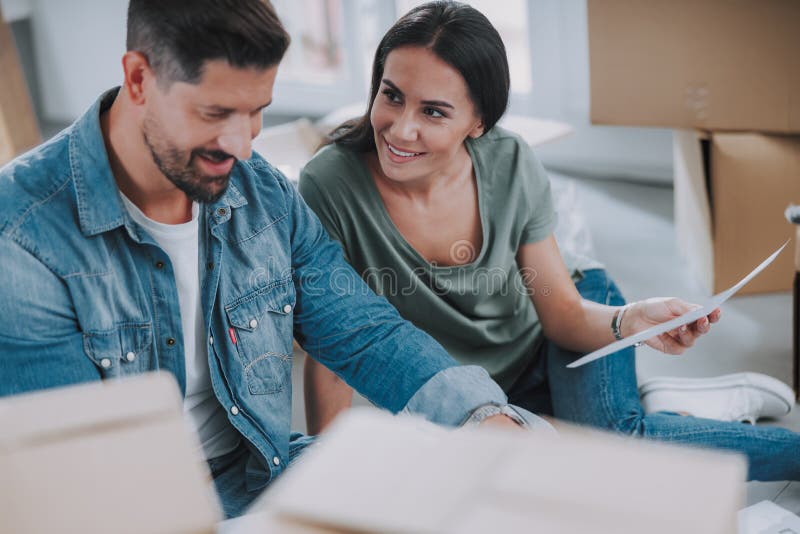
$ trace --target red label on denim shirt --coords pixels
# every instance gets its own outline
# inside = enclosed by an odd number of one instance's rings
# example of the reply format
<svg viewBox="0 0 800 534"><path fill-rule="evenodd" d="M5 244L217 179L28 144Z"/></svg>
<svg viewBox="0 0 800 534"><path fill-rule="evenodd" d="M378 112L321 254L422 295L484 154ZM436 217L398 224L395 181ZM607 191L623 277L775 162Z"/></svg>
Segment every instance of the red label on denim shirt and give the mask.
<svg viewBox="0 0 800 534"><path fill-rule="evenodd" d="M237 344L237 339L235 331L236 330L232 327L230 327L228 331L230 337L232 342L234 345Z"/></svg>

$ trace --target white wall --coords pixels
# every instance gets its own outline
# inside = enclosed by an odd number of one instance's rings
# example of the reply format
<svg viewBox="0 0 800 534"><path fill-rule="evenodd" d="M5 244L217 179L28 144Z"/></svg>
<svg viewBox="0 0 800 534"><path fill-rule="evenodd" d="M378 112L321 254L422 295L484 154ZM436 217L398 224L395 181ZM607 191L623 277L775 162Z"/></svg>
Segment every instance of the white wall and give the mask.
<svg viewBox="0 0 800 534"><path fill-rule="evenodd" d="M30 0L0 0L0 8L2 8L3 18L8 22L12 22L30 16L31 12Z"/></svg>
<svg viewBox="0 0 800 534"><path fill-rule="evenodd" d="M26 2L31 15L38 76L41 84L42 109L43 119L54 122L70 122L82 114L103 91L122 82L121 58L125 51L126 15L128 0L0 0L5 2ZM355 87L349 78L334 90L326 92L319 87L282 82L279 72L276 103L269 109L274 113L307 113L320 116L339 106L351 103L355 93L364 92L360 83ZM353 9L355 2L347 1L345 15L357 16Z"/></svg>
<svg viewBox="0 0 800 534"><path fill-rule="evenodd" d="M32 25L36 54L37 69L44 119L57 122L69 122L81 115L104 90L121 83L122 78L120 61L125 49L125 33L127 0L30 0L32 7Z"/></svg>

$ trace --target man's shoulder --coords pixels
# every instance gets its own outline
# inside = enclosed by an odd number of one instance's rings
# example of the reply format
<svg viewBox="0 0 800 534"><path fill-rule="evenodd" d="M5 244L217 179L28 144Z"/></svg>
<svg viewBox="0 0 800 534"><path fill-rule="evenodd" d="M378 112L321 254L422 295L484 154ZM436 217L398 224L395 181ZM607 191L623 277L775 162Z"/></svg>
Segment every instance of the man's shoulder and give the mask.
<svg viewBox="0 0 800 534"><path fill-rule="evenodd" d="M245 161L241 161L231 177L231 183L242 195L246 199L249 209L258 209L274 211L277 205L285 207L295 193L295 187L282 173L259 154L253 151L252 157Z"/></svg>
<svg viewBox="0 0 800 534"><path fill-rule="evenodd" d="M52 211L54 206L66 203L74 203L71 186L72 176L70 161L70 153L69 130L65 130L52 139L19 156L0 169L0 234L6 234L9 230L17 228L36 212L42 210Z"/></svg>

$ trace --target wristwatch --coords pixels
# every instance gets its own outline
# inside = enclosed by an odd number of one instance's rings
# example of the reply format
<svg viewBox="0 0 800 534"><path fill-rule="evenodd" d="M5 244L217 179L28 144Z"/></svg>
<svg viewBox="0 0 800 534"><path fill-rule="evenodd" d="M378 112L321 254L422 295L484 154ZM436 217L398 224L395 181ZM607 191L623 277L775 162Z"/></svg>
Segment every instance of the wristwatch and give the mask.
<svg viewBox="0 0 800 534"><path fill-rule="evenodd" d="M507 405L486 404L474 410L464 423L464 425L476 425L490 417L498 415L506 415L521 427L528 427L528 424L525 420L513 407Z"/></svg>

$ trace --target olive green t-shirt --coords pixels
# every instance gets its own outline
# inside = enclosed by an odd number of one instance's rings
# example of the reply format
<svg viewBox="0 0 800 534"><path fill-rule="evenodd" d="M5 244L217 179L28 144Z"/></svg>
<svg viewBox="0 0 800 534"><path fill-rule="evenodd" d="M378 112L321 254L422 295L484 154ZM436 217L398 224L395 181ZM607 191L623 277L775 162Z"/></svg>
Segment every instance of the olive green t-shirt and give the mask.
<svg viewBox="0 0 800 534"><path fill-rule="evenodd" d="M506 391L536 355L542 339L540 324L515 259L520 245L542 240L554 231L556 220L547 174L528 145L515 134L496 127L477 139L467 138L466 146L472 161L477 184L479 210L483 233L482 248L471 263L455 266L440 266L429 263L404 239L391 220L361 154L336 145L329 145L320 150L301 172L299 186L301 194L333 238L342 244L346 258L375 292L386 297L405 318L437 339L452 356L462 363L482 365ZM457 242L451 251L454 256L460 254Z"/></svg>

